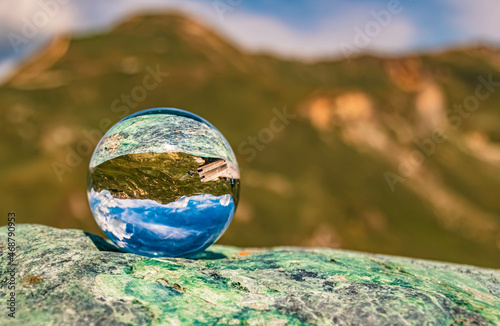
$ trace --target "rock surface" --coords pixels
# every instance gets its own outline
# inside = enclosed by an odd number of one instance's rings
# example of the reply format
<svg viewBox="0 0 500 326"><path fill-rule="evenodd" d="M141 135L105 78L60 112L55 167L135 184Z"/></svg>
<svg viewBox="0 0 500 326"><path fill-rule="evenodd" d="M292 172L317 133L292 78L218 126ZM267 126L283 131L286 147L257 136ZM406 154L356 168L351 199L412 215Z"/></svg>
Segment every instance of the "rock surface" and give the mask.
<svg viewBox="0 0 500 326"><path fill-rule="evenodd" d="M278 248L268 249L242 249L216 245L198 256L190 258L148 258L120 252L100 237L77 230L63 230L37 225L18 225L16 229L15 286L16 310L15 319L9 317L6 301L10 296L6 282L2 282L0 325L66 324L71 325L114 325L147 324L155 325L206 324L295 325L299 324L440 325L491 325L500 323L500 271L468 266L327 249ZM6 278L9 267L7 229L3 226L0 230L2 280Z"/></svg>

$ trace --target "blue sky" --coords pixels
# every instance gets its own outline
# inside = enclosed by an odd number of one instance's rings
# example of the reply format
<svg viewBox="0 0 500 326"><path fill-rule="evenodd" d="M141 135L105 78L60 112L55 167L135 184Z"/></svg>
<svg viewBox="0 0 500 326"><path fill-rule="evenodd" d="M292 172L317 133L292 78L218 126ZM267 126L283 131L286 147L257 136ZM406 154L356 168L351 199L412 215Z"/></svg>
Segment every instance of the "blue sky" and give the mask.
<svg viewBox="0 0 500 326"><path fill-rule="evenodd" d="M500 30L484 33L480 32L481 28L475 28L465 22L471 18L474 23L483 24L476 18L484 14L487 22L493 20L493 15L500 17L500 8L497 1L493 0L472 1L450 0L441 1L431 0L399 0L404 10L393 19L405 20L412 24L416 32L409 46L402 49L404 51L421 50L445 47L477 41L500 40ZM346 1L324 0L296 0L292 1L280 0L242 0L235 8L256 15L269 16L282 22L298 32L321 33L329 21L342 20L355 12L361 19L353 19L352 27L363 24L359 20L369 21L372 17L370 11L379 11L385 9L390 1L384 0L364 0ZM213 0L200 0L206 3L213 3ZM350 30L347 25L344 31L347 35ZM472 12L468 15L469 8L476 8ZM491 34L497 34L497 37L491 37ZM225 1L228 5L232 1ZM490 7L492 12L487 13Z"/></svg>
<svg viewBox="0 0 500 326"><path fill-rule="evenodd" d="M158 12L172 10L181 11L200 20L244 49L256 52L268 52L282 56L310 60L345 57L363 52L375 52L388 55L396 55L419 51L426 51L481 42L495 44L500 44L500 0L399 0L399 12L390 14L389 23L383 26L374 18L373 12L387 12L394 0L208 0L0 0L0 75L10 69L21 57L29 55L46 40L60 33L89 33L116 24L127 16L139 11ZM35 34L24 38L23 29L27 21L33 23L36 18L42 19ZM13 44L12 35L23 37L23 43ZM360 38L359 31L364 33L370 25L372 34ZM47 11L47 5L54 12Z"/></svg>

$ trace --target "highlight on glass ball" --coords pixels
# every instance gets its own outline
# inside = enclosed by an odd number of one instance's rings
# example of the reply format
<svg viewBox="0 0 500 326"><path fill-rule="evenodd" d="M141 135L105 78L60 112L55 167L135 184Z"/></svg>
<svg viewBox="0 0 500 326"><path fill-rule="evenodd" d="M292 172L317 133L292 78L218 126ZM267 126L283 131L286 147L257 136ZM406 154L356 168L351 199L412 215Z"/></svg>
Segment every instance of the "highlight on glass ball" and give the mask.
<svg viewBox="0 0 500 326"><path fill-rule="evenodd" d="M202 251L218 240L230 224L238 203L240 178L238 165L232 149L221 133L207 121L196 115L183 110L168 108L159 108L141 111L125 118L112 127L99 142L90 162L88 178L88 194L90 206L95 219L106 236L118 246L130 252L146 256L186 256Z"/></svg>

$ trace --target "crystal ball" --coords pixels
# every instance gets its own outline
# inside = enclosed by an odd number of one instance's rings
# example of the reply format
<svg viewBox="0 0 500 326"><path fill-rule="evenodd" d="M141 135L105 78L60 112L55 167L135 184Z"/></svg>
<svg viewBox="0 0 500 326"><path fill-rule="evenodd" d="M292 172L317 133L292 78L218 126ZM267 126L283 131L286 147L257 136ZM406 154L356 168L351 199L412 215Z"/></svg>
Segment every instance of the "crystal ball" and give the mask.
<svg viewBox="0 0 500 326"><path fill-rule="evenodd" d="M156 108L138 112L125 118L112 127L99 142L91 159L88 176L88 198L94 218L107 237L123 250L150 257L167 256L173 257L190 255L203 250L218 240L230 224L238 202L240 177L238 164L230 145L221 133L210 123L197 115L183 110L170 108Z"/></svg>

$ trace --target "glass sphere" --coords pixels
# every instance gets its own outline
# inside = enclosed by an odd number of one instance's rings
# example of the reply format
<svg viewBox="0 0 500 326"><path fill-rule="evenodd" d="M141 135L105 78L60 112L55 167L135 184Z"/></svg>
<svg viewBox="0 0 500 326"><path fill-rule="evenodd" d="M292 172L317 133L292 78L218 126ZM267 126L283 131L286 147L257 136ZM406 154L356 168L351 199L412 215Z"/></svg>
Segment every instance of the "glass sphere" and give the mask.
<svg viewBox="0 0 500 326"><path fill-rule="evenodd" d="M157 108L138 112L127 117L116 124L106 133L97 146L91 159L88 176L88 198L93 215L99 226L109 239L124 250L146 256L186 256L203 250L218 240L230 224L238 202L240 181L238 164L230 146L221 133L211 124L195 114L182 110L170 108Z"/></svg>

